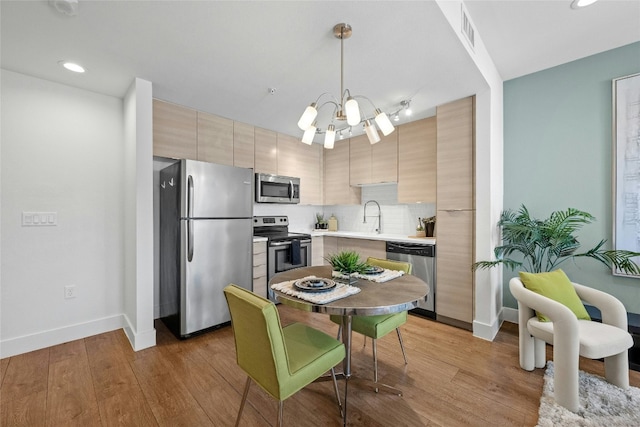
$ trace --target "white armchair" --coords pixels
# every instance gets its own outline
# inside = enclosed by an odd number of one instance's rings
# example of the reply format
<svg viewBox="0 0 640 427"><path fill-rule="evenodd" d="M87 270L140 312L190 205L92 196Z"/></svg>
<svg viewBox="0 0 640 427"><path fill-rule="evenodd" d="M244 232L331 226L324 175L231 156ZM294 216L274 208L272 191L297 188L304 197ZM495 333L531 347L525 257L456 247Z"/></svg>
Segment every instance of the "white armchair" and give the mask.
<svg viewBox="0 0 640 427"><path fill-rule="evenodd" d="M571 310L562 304L525 288L520 278L512 278L509 284L511 292L518 302L519 318L519 341L520 367L529 371L546 365L545 342L553 345L554 375L554 396L557 403L573 412L578 411L579 356L594 359L604 358L605 374L607 381L621 388L629 388L628 350L633 344L632 336L628 333L626 311L622 303L614 297L601 291L572 282L580 299L600 309L602 316L602 323L586 320L579 320ZM551 319L551 322L540 322L533 311L541 312Z"/></svg>

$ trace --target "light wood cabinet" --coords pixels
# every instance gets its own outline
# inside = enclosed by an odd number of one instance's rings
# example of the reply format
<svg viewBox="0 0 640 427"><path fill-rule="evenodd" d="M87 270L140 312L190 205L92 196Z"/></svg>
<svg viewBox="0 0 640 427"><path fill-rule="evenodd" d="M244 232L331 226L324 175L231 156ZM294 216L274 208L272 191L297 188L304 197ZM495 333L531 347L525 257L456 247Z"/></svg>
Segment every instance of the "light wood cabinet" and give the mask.
<svg viewBox="0 0 640 427"><path fill-rule="evenodd" d="M253 292L263 297L267 298L267 242L253 242Z"/></svg>
<svg viewBox="0 0 640 427"><path fill-rule="evenodd" d="M474 187L474 98L470 97L437 107L437 230L437 245L436 270L437 274L436 311L438 320L472 330L474 311L474 276L471 269L474 257L475 206Z"/></svg>
<svg viewBox="0 0 640 427"><path fill-rule="evenodd" d="M338 237L330 236L323 236L323 257L326 257L332 254L336 254L339 250L338 245ZM323 260L323 265L329 265L329 263L325 260Z"/></svg>
<svg viewBox="0 0 640 427"><path fill-rule="evenodd" d="M233 165L237 167L248 168L254 168L254 126L234 121L233 124Z"/></svg>
<svg viewBox="0 0 640 427"><path fill-rule="evenodd" d="M350 140L344 140L342 141L337 141L333 149L327 150L323 150L324 160L324 205L353 204L360 204L361 200L361 189L350 185L349 179L350 175Z"/></svg>
<svg viewBox="0 0 640 427"><path fill-rule="evenodd" d="M398 129L386 137L381 135L381 141L376 144L372 145L371 168L371 179L372 183L377 183L398 182Z"/></svg>
<svg viewBox="0 0 640 427"><path fill-rule="evenodd" d="M191 109L163 101L155 99L153 101L153 155L156 156L180 159L182 158L196 160L197 158L197 114L196 110Z"/></svg>
<svg viewBox="0 0 640 427"><path fill-rule="evenodd" d="M398 203L432 203L436 201L436 130L437 124L435 116L405 124L398 127Z"/></svg>
<svg viewBox="0 0 640 427"><path fill-rule="evenodd" d="M325 264L324 259L324 236L312 236L311 240L312 242L312 266L321 266Z"/></svg>
<svg viewBox="0 0 640 427"><path fill-rule="evenodd" d="M233 166L233 121L219 116L199 111L197 114L197 130L198 160Z"/></svg>
<svg viewBox="0 0 640 427"><path fill-rule="evenodd" d="M277 132L272 131L256 127L254 131L254 140L255 144L254 151L254 168L255 172L273 174L277 174Z"/></svg>
<svg viewBox="0 0 640 427"><path fill-rule="evenodd" d="M313 144L309 145L301 143L298 138L278 133L277 138L278 168L278 175L295 176L300 178L300 204L322 205L323 194L322 190L323 186L322 180L323 174L323 162L322 153L323 147L318 144Z"/></svg>
<svg viewBox="0 0 640 427"><path fill-rule="evenodd" d="M338 251L352 250L357 252L364 263L368 257L372 257L386 259L386 245L385 241L378 240L358 239L338 237Z"/></svg>
<svg viewBox="0 0 640 427"><path fill-rule="evenodd" d="M371 145L366 134L351 138L349 163L350 167L350 185L374 184L398 181L398 131L386 136L382 136L380 142Z"/></svg>

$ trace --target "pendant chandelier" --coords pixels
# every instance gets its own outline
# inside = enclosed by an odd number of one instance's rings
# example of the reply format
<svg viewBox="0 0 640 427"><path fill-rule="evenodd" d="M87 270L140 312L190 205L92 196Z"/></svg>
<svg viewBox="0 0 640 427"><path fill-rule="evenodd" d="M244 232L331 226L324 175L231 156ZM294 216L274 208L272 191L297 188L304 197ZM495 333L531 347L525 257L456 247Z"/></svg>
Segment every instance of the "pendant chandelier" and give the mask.
<svg viewBox="0 0 640 427"><path fill-rule="evenodd" d="M359 95L352 95L348 89L344 89L343 67L344 57L344 40L352 36L352 29L349 24L339 23L334 26L333 31L335 37L340 39L341 49L340 76L340 99L338 100L328 92L323 93L305 109L298 123L298 127L304 131L302 142L311 145L316 133L323 133L318 127L316 120L319 110L326 106L332 106L333 110L330 122L324 131L324 147L331 150L334 146L336 132L340 132L357 125L363 123L365 132L371 144L379 143L380 139L376 125L377 124L385 137L394 131L394 127L389 119L388 115L377 108L369 98ZM371 105L373 113L370 117L363 114L357 99L365 100ZM326 95L331 98L318 106L319 101Z"/></svg>

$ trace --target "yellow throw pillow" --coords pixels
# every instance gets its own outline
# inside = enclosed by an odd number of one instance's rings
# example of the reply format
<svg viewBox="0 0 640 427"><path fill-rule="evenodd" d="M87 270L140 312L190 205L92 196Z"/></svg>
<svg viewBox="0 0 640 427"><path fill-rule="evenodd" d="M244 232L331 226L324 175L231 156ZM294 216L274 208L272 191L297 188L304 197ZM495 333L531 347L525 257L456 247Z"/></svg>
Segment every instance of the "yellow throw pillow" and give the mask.
<svg viewBox="0 0 640 427"><path fill-rule="evenodd" d="M559 269L551 272L539 273L534 273L520 272L519 276L525 287L532 291L561 303L570 309L575 314L578 319L591 320L591 319L582 302L576 292L570 280L562 270ZM538 319L545 322L552 321L541 312L536 312Z"/></svg>

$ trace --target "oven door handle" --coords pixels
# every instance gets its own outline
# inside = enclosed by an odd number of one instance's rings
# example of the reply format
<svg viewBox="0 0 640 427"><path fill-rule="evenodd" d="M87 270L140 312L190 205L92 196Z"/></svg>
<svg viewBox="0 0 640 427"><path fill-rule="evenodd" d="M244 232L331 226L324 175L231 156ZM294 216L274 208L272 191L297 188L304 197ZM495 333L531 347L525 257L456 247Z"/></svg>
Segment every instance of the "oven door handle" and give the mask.
<svg viewBox="0 0 640 427"><path fill-rule="evenodd" d="M277 242L271 243L268 245L272 247L279 246L287 246L291 245L291 242L289 241L285 242ZM300 240L300 243L309 243L312 241L309 239L305 239L307 240Z"/></svg>

